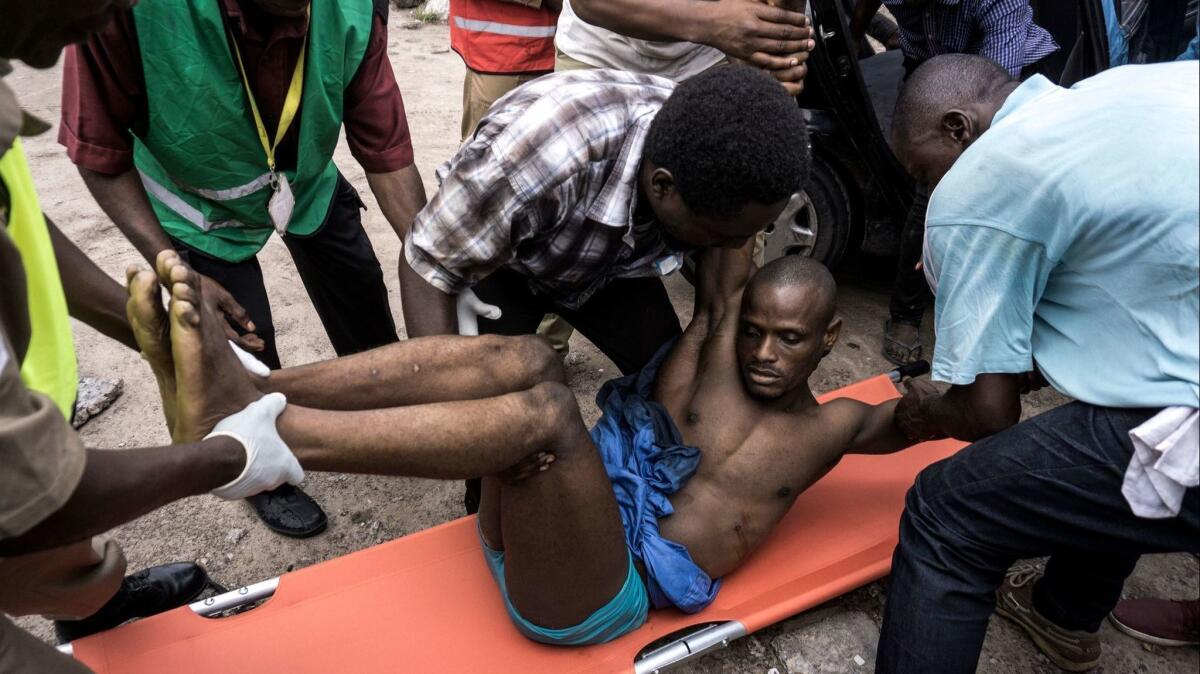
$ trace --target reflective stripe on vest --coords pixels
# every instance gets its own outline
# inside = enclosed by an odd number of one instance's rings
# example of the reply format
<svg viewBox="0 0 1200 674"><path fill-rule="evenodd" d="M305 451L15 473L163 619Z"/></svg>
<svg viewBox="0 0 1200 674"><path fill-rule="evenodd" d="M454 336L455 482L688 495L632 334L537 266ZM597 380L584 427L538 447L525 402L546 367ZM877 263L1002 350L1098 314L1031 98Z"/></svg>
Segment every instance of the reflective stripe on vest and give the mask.
<svg viewBox="0 0 1200 674"><path fill-rule="evenodd" d="M499 35L515 36L539 38L554 37L556 30L556 26L527 26L501 23L492 21L485 21L470 19L466 19L462 17L454 17L454 21L457 26L466 30L478 32L493 33Z"/></svg>
<svg viewBox="0 0 1200 674"><path fill-rule="evenodd" d="M27 387L50 397L67 420L72 418L77 389L77 364L67 306L48 228L42 212L19 138L10 150L0 158L0 175L9 193L11 206L8 218L7 233L20 254L26 278L28 307L31 331L29 347L21 364L21 377Z"/></svg>
<svg viewBox="0 0 1200 674"><path fill-rule="evenodd" d="M451 47L461 56L468 67L478 72L494 74L520 74L552 71L554 66L554 39L557 23L557 13L545 8L531 7L498 0L450 0Z"/></svg>
<svg viewBox="0 0 1200 674"><path fill-rule="evenodd" d="M138 174L147 193L155 198L164 206L189 223L204 232L231 227L246 227L249 226L235 219L212 221L207 220L201 211L185 201L172 191L139 169ZM211 190L176 184L180 189L205 198L211 201L226 201L240 198L261 190L269 184L271 174L267 173L247 185L223 190Z"/></svg>

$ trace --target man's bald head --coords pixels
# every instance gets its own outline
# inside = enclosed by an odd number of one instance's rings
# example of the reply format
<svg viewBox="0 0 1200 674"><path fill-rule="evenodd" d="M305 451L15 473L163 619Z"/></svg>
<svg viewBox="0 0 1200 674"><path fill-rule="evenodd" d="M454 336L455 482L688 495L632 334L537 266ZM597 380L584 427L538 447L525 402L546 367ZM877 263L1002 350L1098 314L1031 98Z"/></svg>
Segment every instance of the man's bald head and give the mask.
<svg viewBox="0 0 1200 674"><path fill-rule="evenodd" d="M763 400L793 400L794 395L808 395L807 380L824 356L833 348L840 332L841 321L836 316L836 283L827 268L810 258L794 255L787 255L770 262L753 276L743 294L740 312L736 351L746 390L751 396Z"/></svg>
<svg viewBox="0 0 1200 674"><path fill-rule="evenodd" d="M908 78L897 102L892 129L893 146L904 165L918 182L932 186L937 183L957 158L990 124L991 120L1018 82L1003 68L985 57L962 54L949 54L932 58L917 68Z"/></svg>
<svg viewBox="0 0 1200 674"><path fill-rule="evenodd" d="M744 294L749 295L768 288L793 288L801 293L806 304L818 310L813 314L826 323L833 319L836 309L837 284L832 275L824 265L808 257L797 255L785 255L766 264L751 279Z"/></svg>

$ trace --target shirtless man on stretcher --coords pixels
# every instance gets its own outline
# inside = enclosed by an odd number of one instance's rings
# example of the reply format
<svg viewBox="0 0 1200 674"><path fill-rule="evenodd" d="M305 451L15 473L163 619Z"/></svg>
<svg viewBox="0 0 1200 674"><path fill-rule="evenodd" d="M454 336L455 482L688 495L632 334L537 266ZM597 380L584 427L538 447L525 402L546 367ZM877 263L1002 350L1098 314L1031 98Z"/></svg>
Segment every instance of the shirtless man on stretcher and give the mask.
<svg viewBox="0 0 1200 674"><path fill-rule="evenodd" d="M292 454L251 449L244 480L252 481L257 463L298 460L305 469L455 479L485 476L479 528L484 551L515 625L527 637L547 643L577 645L605 642L641 626L651 605L699 612L717 595L721 576L733 570L759 545L801 492L832 468L845 453L890 453L911 444L893 426L894 401L876 407L845 399L818 406L806 380L839 336L834 280L822 266L804 258L786 257L754 274L749 249L709 249L701 255L694 318L677 343L665 348L643 372L606 384L599 397L605 415L589 436L555 353L537 337L436 337L412 340L336 360L273 372L257 381L239 365L216 318L201 307L197 276L170 250L159 257L157 273L130 271L128 311L143 352L174 398L163 396L169 424L177 441L208 435L215 421L252 403L267 406ZM165 311L158 296L159 280L171 289L171 303ZM262 397L267 391L287 394L286 410L278 396Z"/></svg>

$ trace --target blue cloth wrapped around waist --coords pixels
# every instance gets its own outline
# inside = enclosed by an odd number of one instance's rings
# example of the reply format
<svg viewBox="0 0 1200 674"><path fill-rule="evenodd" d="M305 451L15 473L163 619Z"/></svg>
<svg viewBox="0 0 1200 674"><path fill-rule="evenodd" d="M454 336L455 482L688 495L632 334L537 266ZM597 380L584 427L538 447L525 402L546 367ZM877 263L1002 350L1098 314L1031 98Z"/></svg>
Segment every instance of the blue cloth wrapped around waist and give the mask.
<svg viewBox="0 0 1200 674"><path fill-rule="evenodd" d="M699 448L683 444L681 434L665 408L651 399L656 374L674 342L666 344L640 372L607 382L597 394L597 403L604 414L590 433L598 448L617 500L629 549L645 566L648 578L647 589L654 608L672 606L689 613L699 612L712 602L720 587L720 580L713 580L697 566L684 546L661 537L657 520L674 512L668 496L678 491L696 472L702 455Z"/></svg>

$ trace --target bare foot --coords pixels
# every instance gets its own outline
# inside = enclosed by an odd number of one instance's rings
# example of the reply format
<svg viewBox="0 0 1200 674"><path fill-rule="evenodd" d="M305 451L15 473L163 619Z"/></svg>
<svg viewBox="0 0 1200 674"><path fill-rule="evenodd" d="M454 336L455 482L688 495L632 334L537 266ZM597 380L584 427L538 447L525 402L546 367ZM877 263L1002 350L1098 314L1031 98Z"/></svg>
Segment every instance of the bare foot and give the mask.
<svg viewBox="0 0 1200 674"><path fill-rule="evenodd" d="M171 250L159 255L157 266L160 280L166 280L171 291L171 300L169 309L170 339L176 384L176 411L173 437L176 442L195 442L207 435L218 421L241 410L247 405L261 396L228 344L219 318L206 308L202 300L199 276Z"/></svg>
<svg viewBox="0 0 1200 674"><path fill-rule="evenodd" d="M163 410L169 430L174 431L176 384L169 339L169 325L166 311L162 305L159 281L154 272L135 266L126 269L128 298L126 309L129 324L144 358L150 365L156 377L163 403Z"/></svg>

